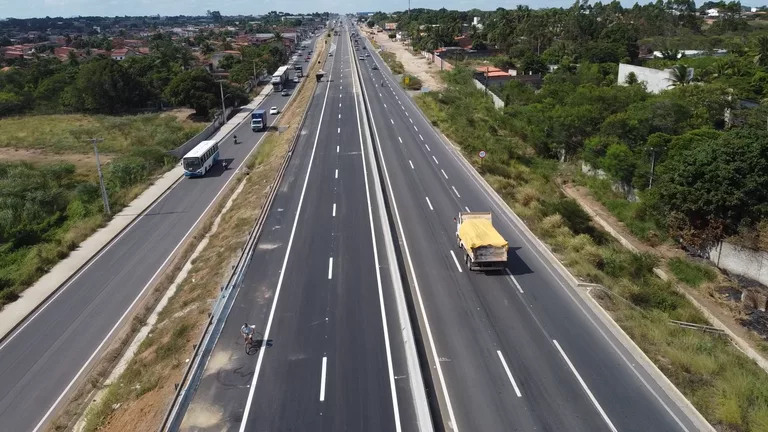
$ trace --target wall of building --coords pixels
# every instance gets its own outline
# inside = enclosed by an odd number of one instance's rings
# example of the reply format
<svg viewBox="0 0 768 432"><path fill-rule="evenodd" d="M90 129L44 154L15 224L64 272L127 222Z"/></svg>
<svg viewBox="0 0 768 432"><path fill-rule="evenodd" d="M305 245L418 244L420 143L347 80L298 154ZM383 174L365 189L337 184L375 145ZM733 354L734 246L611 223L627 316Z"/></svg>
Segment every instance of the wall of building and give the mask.
<svg viewBox="0 0 768 432"><path fill-rule="evenodd" d="M634 72L640 82L644 82L648 91L652 93L658 93L671 87L672 87L671 74L669 70L661 70L643 67L620 63L619 66L618 77L617 81L619 85L625 85L627 77L630 73Z"/></svg>

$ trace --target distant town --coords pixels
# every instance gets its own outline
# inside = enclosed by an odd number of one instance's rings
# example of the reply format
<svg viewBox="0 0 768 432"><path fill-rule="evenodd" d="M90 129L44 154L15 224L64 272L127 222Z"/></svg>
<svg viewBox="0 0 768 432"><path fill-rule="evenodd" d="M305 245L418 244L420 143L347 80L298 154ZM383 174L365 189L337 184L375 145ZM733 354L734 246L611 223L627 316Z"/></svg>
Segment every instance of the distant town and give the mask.
<svg viewBox="0 0 768 432"><path fill-rule="evenodd" d="M274 12L261 16L247 16L227 17L226 24L219 12L211 11L205 16L188 16L166 17L155 16L135 17L98 17L10 19L0 20L0 60L5 70L45 57L54 57L64 62L105 55L119 62L129 57L148 55L151 51L150 37L159 34L170 34L173 41L189 47L198 66L206 66L213 72L221 58L228 54L240 56L239 48L282 42L286 53L290 53L310 32L322 27L328 14L292 15L285 13Z"/></svg>

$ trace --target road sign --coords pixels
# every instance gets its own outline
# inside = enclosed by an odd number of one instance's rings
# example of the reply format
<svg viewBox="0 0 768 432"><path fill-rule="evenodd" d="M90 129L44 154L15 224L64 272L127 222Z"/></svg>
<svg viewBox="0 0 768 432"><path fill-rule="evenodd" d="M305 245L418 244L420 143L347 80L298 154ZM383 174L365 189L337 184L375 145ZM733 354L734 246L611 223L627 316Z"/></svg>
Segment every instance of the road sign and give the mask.
<svg viewBox="0 0 768 432"><path fill-rule="evenodd" d="M485 158L487 154L486 153L484 150L482 150L479 152L479 156L481 159Z"/></svg>
<svg viewBox="0 0 768 432"><path fill-rule="evenodd" d="M406 85L409 84L409 78L410 77L406 76L405 75L404 82Z"/></svg>

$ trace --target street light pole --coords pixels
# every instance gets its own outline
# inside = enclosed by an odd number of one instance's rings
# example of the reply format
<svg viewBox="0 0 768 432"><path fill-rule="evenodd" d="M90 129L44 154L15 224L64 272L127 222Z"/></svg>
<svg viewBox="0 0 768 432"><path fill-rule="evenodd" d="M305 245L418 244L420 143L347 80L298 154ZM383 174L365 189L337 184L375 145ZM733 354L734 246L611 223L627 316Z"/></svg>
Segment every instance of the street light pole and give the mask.
<svg viewBox="0 0 768 432"><path fill-rule="evenodd" d="M655 148L651 148L652 155L651 166L651 170L649 182L649 187L647 188L651 189L652 187L653 180L655 167L655 153L656 149Z"/></svg>
<svg viewBox="0 0 768 432"><path fill-rule="evenodd" d="M111 212L109 204L108 197L104 182L103 175L101 168L98 150L97 146L97 142L101 142L105 140L98 138L93 138L86 140L92 143L94 150L97 167L97 169L100 185L101 193L103 201L104 209L107 216L111 216Z"/></svg>

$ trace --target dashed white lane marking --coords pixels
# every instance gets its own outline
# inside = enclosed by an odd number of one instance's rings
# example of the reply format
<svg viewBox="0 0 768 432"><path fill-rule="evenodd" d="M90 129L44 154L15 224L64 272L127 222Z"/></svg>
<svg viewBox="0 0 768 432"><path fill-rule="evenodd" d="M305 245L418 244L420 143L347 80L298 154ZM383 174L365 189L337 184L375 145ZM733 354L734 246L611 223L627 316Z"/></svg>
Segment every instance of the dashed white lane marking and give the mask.
<svg viewBox="0 0 768 432"><path fill-rule="evenodd" d="M325 395L326 374L327 366L327 357L324 356L322 362L321 378L320 393L320 402L324 401Z"/></svg>
<svg viewBox="0 0 768 432"><path fill-rule="evenodd" d="M423 142L424 139L422 135L420 133L419 135L420 138Z"/></svg>
<svg viewBox="0 0 768 432"><path fill-rule="evenodd" d="M409 163L412 169L414 169L414 167L411 160L409 160Z"/></svg>
<svg viewBox="0 0 768 432"><path fill-rule="evenodd" d="M335 217L336 215L336 203L333 204L332 216Z"/></svg>
<svg viewBox="0 0 768 432"><path fill-rule="evenodd" d="M583 388L592 402L603 418L606 423L609 427L612 432L617 432L617 430L612 423L587 386L569 359L556 340L552 340L554 344Z"/></svg>
<svg viewBox="0 0 768 432"><path fill-rule="evenodd" d="M435 157L436 156L432 156L435 163L438 164L439 164L439 163Z"/></svg>
<svg viewBox="0 0 768 432"><path fill-rule="evenodd" d="M329 260L328 274L328 278L329 280L332 279L333 260L333 257L330 257Z"/></svg>
<svg viewBox="0 0 768 432"><path fill-rule="evenodd" d="M428 197L425 197L427 202L430 209L430 210L434 210L432 205Z"/></svg>
<svg viewBox="0 0 768 432"><path fill-rule="evenodd" d="M457 196L458 197L460 198L461 196L460 195L454 186L452 186L453 191L454 191Z"/></svg>
<svg viewBox="0 0 768 432"><path fill-rule="evenodd" d="M441 169L441 171L445 178L448 179L448 177L444 170Z"/></svg>
<svg viewBox="0 0 768 432"><path fill-rule="evenodd" d="M459 272L463 272L463 271L455 255L453 250L450 250L450 253L452 257Z"/></svg>
<svg viewBox="0 0 768 432"><path fill-rule="evenodd" d="M338 169L336 169L335 172L335 178L338 178Z"/></svg>
<svg viewBox="0 0 768 432"><path fill-rule="evenodd" d="M510 371L501 351L497 349L497 353L505 371L509 379L512 384L516 394L518 397L522 397L522 396L518 387Z"/></svg>
<svg viewBox="0 0 768 432"><path fill-rule="evenodd" d="M521 294L525 293L523 291L523 290L517 281L512 274L509 269L505 268L505 271L513 283Z"/></svg>
<svg viewBox="0 0 768 432"><path fill-rule="evenodd" d="M402 137L398 137L398 139L402 145L403 142L401 138Z"/></svg>

